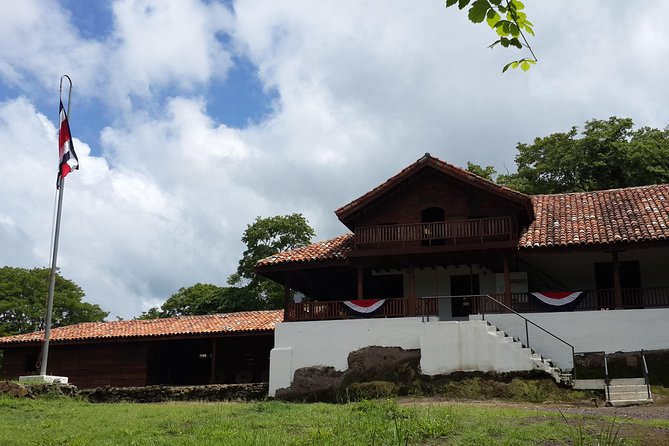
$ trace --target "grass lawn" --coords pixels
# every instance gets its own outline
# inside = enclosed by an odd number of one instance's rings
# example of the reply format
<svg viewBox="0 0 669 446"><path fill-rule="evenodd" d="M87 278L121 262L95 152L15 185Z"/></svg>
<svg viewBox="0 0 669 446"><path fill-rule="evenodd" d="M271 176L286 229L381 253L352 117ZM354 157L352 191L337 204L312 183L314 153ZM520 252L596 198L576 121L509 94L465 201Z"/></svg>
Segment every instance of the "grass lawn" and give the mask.
<svg viewBox="0 0 669 446"><path fill-rule="evenodd" d="M557 412L529 410L510 407L485 407L463 404L398 403L392 400L366 401L339 405L323 404L299 404L278 402L236 403L95 404L66 398L28 400L0 397L0 445L275 445L538 445L574 444L574 439L579 437L577 425L584 426L588 436L586 444L597 444L595 440L602 428L610 425L611 421L597 416L584 419L567 416L569 423ZM669 429L669 421L628 422L642 429ZM628 444L640 444L632 439Z"/></svg>

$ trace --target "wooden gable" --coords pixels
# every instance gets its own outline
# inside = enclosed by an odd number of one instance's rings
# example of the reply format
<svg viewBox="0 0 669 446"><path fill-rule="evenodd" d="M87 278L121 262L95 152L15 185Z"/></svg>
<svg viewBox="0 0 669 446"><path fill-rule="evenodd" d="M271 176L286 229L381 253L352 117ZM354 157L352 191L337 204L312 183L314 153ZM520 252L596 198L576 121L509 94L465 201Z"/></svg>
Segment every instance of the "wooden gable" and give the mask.
<svg viewBox="0 0 669 446"><path fill-rule="evenodd" d="M426 215L430 208L437 208L443 210L443 221L460 220L507 216L522 225L529 223L533 218L532 207L530 197L507 188L495 184L469 172L451 165L427 154L416 162L368 193L337 210L336 214L342 222L353 231L357 228L364 227L421 223L425 221Z"/></svg>

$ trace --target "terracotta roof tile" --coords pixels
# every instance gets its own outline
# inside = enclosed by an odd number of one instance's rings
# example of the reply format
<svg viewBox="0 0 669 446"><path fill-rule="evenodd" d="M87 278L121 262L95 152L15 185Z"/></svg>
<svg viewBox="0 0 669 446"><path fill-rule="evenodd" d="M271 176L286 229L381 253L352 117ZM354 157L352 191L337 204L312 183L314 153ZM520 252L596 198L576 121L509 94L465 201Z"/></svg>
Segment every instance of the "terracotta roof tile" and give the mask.
<svg viewBox="0 0 669 446"><path fill-rule="evenodd" d="M608 244L612 243L650 241L669 239L669 185L653 185L600 191L549 195L537 195L531 197L536 218L522 234L519 243L519 248L532 248L583 245Z"/></svg>
<svg viewBox="0 0 669 446"><path fill-rule="evenodd" d="M317 261L347 259L349 254L353 248L353 234L349 233L332 239L318 242L299 248L289 251L281 252L261 260L255 265L258 267L269 266L279 264L295 263Z"/></svg>
<svg viewBox="0 0 669 446"><path fill-rule="evenodd" d="M518 245L519 249L524 249L586 245L604 245L612 243L669 240L669 185L654 185L602 191L530 196L536 219L527 227L523 229ZM301 248L276 254L260 261L257 266L264 266L303 262L308 263L335 259L346 260L353 248L353 234L347 234L329 240L323 241Z"/></svg>
<svg viewBox="0 0 669 446"><path fill-rule="evenodd" d="M51 332L51 342L56 343L64 341L83 340L93 340L122 338L161 337L175 335L191 335L242 332L269 331L274 329L276 323L283 321L283 310L267 310L220 314L182 317L148 320L137 320L102 322L91 322L61 327L53 328ZM44 331L0 338L0 346L27 343L33 343L42 341L44 337Z"/></svg>

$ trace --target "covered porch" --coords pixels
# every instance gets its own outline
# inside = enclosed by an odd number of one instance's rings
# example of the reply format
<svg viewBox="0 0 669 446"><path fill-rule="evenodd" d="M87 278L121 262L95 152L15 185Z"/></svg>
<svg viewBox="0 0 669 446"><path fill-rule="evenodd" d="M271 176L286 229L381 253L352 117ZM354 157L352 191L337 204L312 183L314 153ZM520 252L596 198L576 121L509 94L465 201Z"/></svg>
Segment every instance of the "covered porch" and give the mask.
<svg viewBox="0 0 669 446"><path fill-rule="evenodd" d="M485 295L475 295L473 296L425 296L415 300L415 308L410 308L411 303L409 298L386 299L378 311L364 317L379 318L386 318L415 316L434 317L439 316L439 301L448 299L450 303L469 310L467 315L506 313L506 310ZM623 309L669 308L669 286L665 287L639 288L621 289L622 307L615 307L614 289L583 290L583 297L569 310L574 311L593 311ZM303 321L348 319L355 318L348 309L343 300L327 301L289 302L285 310L284 321ZM522 313L548 312L550 308L542 304L528 293L511 293L511 307L514 311ZM503 302L505 298L505 293L496 293L489 296Z"/></svg>

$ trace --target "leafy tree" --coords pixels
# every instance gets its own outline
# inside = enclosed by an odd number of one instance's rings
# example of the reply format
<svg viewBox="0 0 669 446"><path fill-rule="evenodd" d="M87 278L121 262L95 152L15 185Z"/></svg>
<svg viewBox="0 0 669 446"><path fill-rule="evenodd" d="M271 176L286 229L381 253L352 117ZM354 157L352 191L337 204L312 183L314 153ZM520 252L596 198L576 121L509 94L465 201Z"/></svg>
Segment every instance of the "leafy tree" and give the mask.
<svg viewBox="0 0 669 446"><path fill-rule="evenodd" d="M152 319L183 316L224 313L260 309L261 305L257 302L248 302L243 299L245 295L244 290L236 287L222 287L211 284L198 283L189 287L181 288L162 304L160 308L153 307L134 319Z"/></svg>
<svg viewBox="0 0 669 446"><path fill-rule="evenodd" d="M477 164L471 162L467 162L467 171L471 172L486 179L490 181L494 181L494 176L496 175L496 171L493 166L489 166L483 167Z"/></svg>
<svg viewBox="0 0 669 446"><path fill-rule="evenodd" d="M0 269L0 336L33 332L43 328L48 293L50 269L44 268L25 269L5 266ZM97 305L81 301L85 296L82 289L76 284L58 274L56 278L53 309L52 326L55 327L93 321L103 321L108 314Z"/></svg>
<svg viewBox="0 0 669 446"><path fill-rule="evenodd" d="M281 251L293 249L309 244L315 233L302 214L296 213L290 215L278 216L265 218L257 217L253 223L248 225L242 237L242 242L246 243L246 248L239 262L237 271L228 278L228 284L241 287L244 291L243 296L239 296L251 306L259 305L265 308L280 308L283 304L283 291L281 285L259 276L255 273L254 268L258 261Z"/></svg>
<svg viewBox="0 0 669 446"><path fill-rule="evenodd" d="M523 12L524 4L518 0L473 0L446 0L446 8L456 5L461 10L471 4L468 13L469 20L475 24L486 22L491 29L495 31L499 38L488 47L493 48L498 45L507 48L528 49L532 57L525 57L508 63L503 67L502 72L506 72L509 68L520 68L524 71L529 70L532 65L536 64L537 59L526 38L524 31L534 36L533 24L527 19L527 15Z"/></svg>
<svg viewBox="0 0 669 446"><path fill-rule="evenodd" d="M586 122L581 134L574 125L569 131L536 138L532 144L519 143L517 147L518 153L515 158L517 173L500 175L495 179L498 183L529 194L543 194L600 190L669 182L669 129L662 130L645 127L634 131L632 119L612 117L607 120L594 119ZM496 173L492 166L482 167L469 162L467 170L493 180Z"/></svg>

